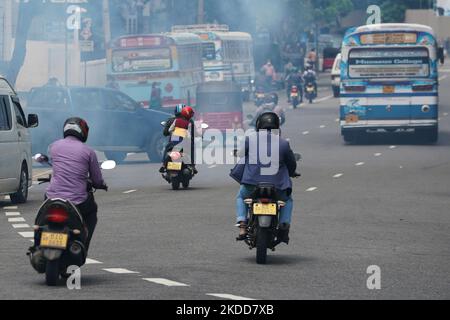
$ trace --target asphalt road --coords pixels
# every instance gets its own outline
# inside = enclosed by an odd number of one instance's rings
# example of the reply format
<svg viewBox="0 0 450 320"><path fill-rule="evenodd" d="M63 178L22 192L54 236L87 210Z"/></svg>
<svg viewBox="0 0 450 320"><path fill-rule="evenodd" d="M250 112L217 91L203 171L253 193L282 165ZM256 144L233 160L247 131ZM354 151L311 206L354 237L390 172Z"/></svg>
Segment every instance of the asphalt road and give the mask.
<svg viewBox="0 0 450 320"><path fill-rule="evenodd" d="M131 155L126 164L104 174L111 190L107 193L98 191L96 195L99 206L99 223L90 252L91 263L82 268L82 289L69 291L63 283L57 288L47 288L42 277L33 271L25 255L35 214L42 201L44 186L35 186L30 190L30 202L17 208L3 208L11 205L5 200L0 200L0 299L167 299L171 300L232 299L450 299L450 152L450 71L448 67L442 71L441 96L441 139L437 145L426 145L406 137L375 137L359 145L345 145L340 137L338 123L338 100L331 97L331 89L322 85L318 102L289 112L283 135L290 139L292 147L303 155L301 166L302 178L295 181L295 209L290 246L279 246L276 252L269 254L268 265L255 265L255 252L234 240L238 230L234 226L234 206L238 185L228 177L230 166L201 166L190 190L173 192L158 173L159 165L147 163L145 156ZM381 270L381 290L367 289L368 266L378 265Z"/></svg>

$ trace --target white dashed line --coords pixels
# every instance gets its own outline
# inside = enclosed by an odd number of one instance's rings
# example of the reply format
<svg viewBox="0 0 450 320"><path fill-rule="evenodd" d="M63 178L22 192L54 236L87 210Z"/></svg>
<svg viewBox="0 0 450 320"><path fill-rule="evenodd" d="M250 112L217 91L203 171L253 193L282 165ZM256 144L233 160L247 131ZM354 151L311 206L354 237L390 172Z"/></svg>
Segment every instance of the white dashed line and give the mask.
<svg viewBox="0 0 450 320"><path fill-rule="evenodd" d="M444 116L448 116L450 114L446 112L447 113L443 113Z"/></svg>
<svg viewBox="0 0 450 320"><path fill-rule="evenodd" d="M86 262L85 264L87 265L98 264L102 264L102 262L92 259L88 258L87 257Z"/></svg>
<svg viewBox="0 0 450 320"><path fill-rule="evenodd" d="M126 269L120 268L111 268L107 269L103 269L103 270L111 273L120 274L137 274L140 272L131 271Z"/></svg>
<svg viewBox="0 0 450 320"><path fill-rule="evenodd" d="M365 165L365 162L358 162L360 163L356 163L355 166L361 166Z"/></svg>
<svg viewBox="0 0 450 320"><path fill-rule="evenodd" d="M34 232L19 232L19 236L20 235L25 238L34 238Z"/></svg>
<svg viewBox="0 0 450 320"><path fill-rule="evenodd" d="M15 229L24 229L29 228L31 227L27 224L14 224L11 226Z"/></svg>
<svg viewBox="0 0 450 320"><path fill-rule="evenodd" d="M389 149L393 150L397 148L397 146L390 146Z"/></svg>
<svg viewBox="0 0 450 320"><path fill-rule="evenodd" d="M447 79L448 76L446 75L441 77L440 76L439 81L443 81L443 80Z"/></svg>
<svg viewBox="0 0 450 320"><path fill-rule="evenodd" d="M312 192L318 190L318 188L316 187L312 187L308 189L307 188L306 192Z"/></svg>
<svg viewBox="0 0 450 320"><path fill-rule="evenodd" d="M27 221L23 218L10 218L9 217L8 222L13 223L21 222L25 222Z"/></svg>
<svg viewBox="0 0 450 320"><path fill-rule="evenodd" d="M130 190L123 192L123 194L128 194L136 192L138 190Z"/></svg>
<svg viewBox="0 0 450 320"><path fill-rule="evenodd" d="M5 215L8 217L16 217L21 215L20 212L5 212Z"/></svg>
<svg viewBox="0 0 450 320"><path fill-rule="evenodd" d="M243 297L238 296L229 294L222 294L208 293L210 294L206 294L206 295L220 298L232 300L256 300L254 299Z"/></svg>
<svg viewBox="0 0 450 320"><path fill-rule="evenodd" d="M375 153L374 155L375 157L379 157L382 156L382 153Z"/></svg>
<svg viewBox="0 0 450 320"><path fill-rule="evenodd" d="M337 179L342 177L344 174L340 173L335 175L334 174L333 178Z"/></svg>
<svg viewBox="0 0 450 320"><path fill-rule="evenodd" d="M16 210L19 208L16 206L11 206L7 207L3 207L4 210Z"/></svg>
<svg viewBox="0 0 450 320"><path fill-rule="evenodd" d="M216 165L212 165L207 168L211 169L215 168L218 166Z"/></svg>
<svg viewBox="0 0 450 320"><path fill-rule="evenodd" d="M326 125L321 125L320 127L321 129L326 128Z"/></svg>
<svg viewBox="0 0 450 320"><path fill-rule="evenodd" d="M329 100L335 96L332 95L330 96L329 96L319 99L315 100L316 104L317 103L323 102Z"/></svg>
<svg viewBox="0 0 450 320"><path fill-rule="evenodd" d="M145 281L154 283L170 287L188 287L189 285L183 283L177 282L162 278L143 278Z"/></svg>
<svg viewBox="0 0 450 320"><path fill-rule="evenodd" d="M307 135L311 132L308 131L305 131L301 134L306 135Z"/></svg>

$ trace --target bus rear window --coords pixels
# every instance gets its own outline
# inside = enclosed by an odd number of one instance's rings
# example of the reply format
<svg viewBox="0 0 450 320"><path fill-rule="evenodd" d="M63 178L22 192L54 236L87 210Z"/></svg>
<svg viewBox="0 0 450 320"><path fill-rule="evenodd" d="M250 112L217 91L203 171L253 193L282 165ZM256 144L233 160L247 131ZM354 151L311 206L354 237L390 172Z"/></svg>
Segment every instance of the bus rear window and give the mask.
<svg viewBox="0 0 450 320"><path fill-rule="evenodd" d="M172 65L171 52L169 48L159 48L155 49L148 49L117 51L113 53L112 66L114 72L122 73L131 72L139 72L165 70L171 69Z"/></svg>
<svg viewBox="0 0 450 320"><path fill-rule="evenodd" d="M424 48L363 48L359 49L351 49L348 61L349 77L354 79L381 78L424 78L430 76L430 62L428 49Z"/></svg>

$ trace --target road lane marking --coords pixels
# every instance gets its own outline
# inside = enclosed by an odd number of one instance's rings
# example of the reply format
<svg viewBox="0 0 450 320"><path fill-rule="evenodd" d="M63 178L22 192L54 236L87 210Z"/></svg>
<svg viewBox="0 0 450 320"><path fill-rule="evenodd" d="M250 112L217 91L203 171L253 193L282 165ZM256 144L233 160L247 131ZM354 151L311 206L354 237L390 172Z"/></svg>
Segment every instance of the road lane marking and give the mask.
<svg viewBox="0 0 450 320"><path fill-rule="evenodd" d="M207 296L211 296L225 299L234 300L246 300L250 301L251 300L255 300L255 299L238 296L229 294L222 294L212 293L208 293Z"/></svg>
<svg viewBox="0 0 450 320"><path fill-rule="evenodd" d="M19 218L10 218L9 217L8 222L12 223L19 222L25 222L27 221L23 218L21 217Z"/></svg>
<svg viewBox="0 0 450 320"><path fill-rule="evenodd" d="M361 166L365 165L365 162L358 162L360 163L356 163L355 166Z"/></svg>
<svg viewBox="0 0 450 320"><path fill-rule="evenodd" d="M312 192L317 190L319 188L315 187L312 187L308 189L307 188L306 192Z"/></svg>
<svg viewBox="0 0 450 320"><path fill-rule="evenodd" d="M446 75L441 77L440 76L439 81L443 81L443 80L447 79L448 76Z"/></svg>
<svg viewBox="0 0 450 320"><path fill-rule="evenodd" d="M102 264L102 262L98 261L93 259L87 258L85 264L87 265L98 264Z"/></svg>
<svg viewBox="0 0 450 320"><path fill-rule="evenodd" d="M34 238L34 232L19 232L19 236L20 235L25 238Z"/></svg>
<svg viewBox="0 0 450 320"><path fill-rule="evenodd" d="M393 150L397 148L397 146L390 146L389 149Z"/></svg>
<svg viewBox="0 0 450 320"><path fill-rule="evenodd" d="M38 174L33 176L33 180L35 180L40 177L46 175L51 174L52 172L52 170L48 170L40 174Z"/></svg>
<svg viewBox="0 0 450 320"><path fill-rule="evenodd" d="M123 192L123 194L128 194L136 192L138 190L130 190Z"/></svg>
<svg viewBox="0 0 450 320"><path fill-rule="evenodd" d="M21 213L19 212L5 212L5 215L8 217L16 217L21 215Z"/></svg>
<svg viewBox="0 0 450 320"><path fill-rule="evenodd" d="M31 227L27 224L14 224L11 226L15 229L24 229L29 228Z"/></svg>
<svg viewBox="0 0 450 320"><path fill-rule="evenodd" d="M326 101L331 99L335 97L332 95L328 96L327 96L323 98L319 99L318 99L314 102L318 103Z"/></svg>
<svg viewBox="0 0 450 320"><path fill-rule="evenodd" d="M301 134L306 135L307 135L311 132L308 131L305 131Z"/></svg>
<svg viewBox="0 0 450 320"><path fill-rule="evenodd" d="M211 169L215 168L218 166L216 165L212 165L207 168Z"/></svg>
<svg viewBox="0 0 450 320"><path fill-rule="evenodd" d="M375 157L379 157L382 156L382 153L375 153L374 155Z"/></svg>
<svg viewBox="0 0 450 320"><path fill-rule="evenodd" d="M127 269L119 268L110 268L106 269L103 269L103 270L111 273L120 274L139 274L139 272L131 271Z"/></svg>
<svg viewBox="0 0 450 320"><path fill-rule="evenodd" d="M326 125L321 125L320 127L321 129L326 128Z"/></svg>
<svg viewBox="0 0 450 320"><path fill-rule="evenodd" d="M342 176L345 174L341 173L340 173L335 175L332 177L336 179L343 177Z"/></svg>
<svg viewBox="0 0 450 320"><path fill-rule="evenodd" d="M447 113L443 113L444 116L448 116L450 114L446 112Z"/></svg>
<svg viewBox="0 0 450 320"><path fill-rule="evenodd" d="M16 210L19 208L16 206L10 206L6 207L3 207L4 210Z"/></svg>
<svg viewBox="0 0 450 320"><path fill-rule="evenodd" d="M170 287L188 287L189 285L182 283L162 278L143 278L145 281L154 283L167 286Z"/></svg>

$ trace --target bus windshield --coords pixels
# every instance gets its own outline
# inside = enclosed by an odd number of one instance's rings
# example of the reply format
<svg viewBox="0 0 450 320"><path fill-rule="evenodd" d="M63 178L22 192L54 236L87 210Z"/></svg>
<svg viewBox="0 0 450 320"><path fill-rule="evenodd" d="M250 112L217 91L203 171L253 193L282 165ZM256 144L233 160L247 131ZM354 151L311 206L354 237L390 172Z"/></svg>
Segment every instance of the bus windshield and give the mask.
<svg viewBox="0 0 450 320"><path fill-rule="evenodd" d="M348 69L349 77L355 79L380 78L425 78L430 76L430 63L429 52L427 48L355 48L350 51L348 62Z"/></svg>
<svg viewBox="0 0 450 320"><path fill-rule="evenodd" d="M170 48L156 48L154 49L146 49L124 50L116 51L113 53L112 66L112 70L119 73L128 72L140 72L162 70L167 70L172 68L172 61Z"/></svg>

